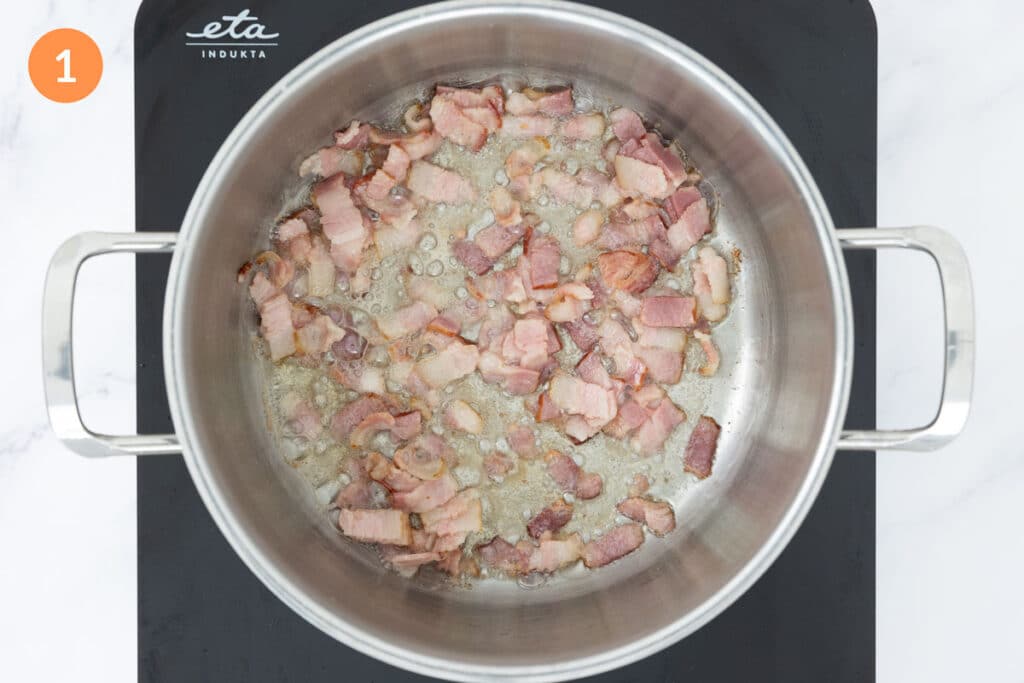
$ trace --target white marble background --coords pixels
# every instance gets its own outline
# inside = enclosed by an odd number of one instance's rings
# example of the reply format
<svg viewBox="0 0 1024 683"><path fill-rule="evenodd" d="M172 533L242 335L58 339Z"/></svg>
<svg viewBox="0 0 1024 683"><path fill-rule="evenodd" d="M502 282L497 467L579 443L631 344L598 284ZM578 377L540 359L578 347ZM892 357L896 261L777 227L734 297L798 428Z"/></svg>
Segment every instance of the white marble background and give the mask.
<svg viewBox="0 0 1024 683"><path fill-rule="evenodd" d="M1019 402L1024 362L1019 346L1024 330L1017 294L1024 284L1018 259L1024 248L1019 206L1020 161L1024 156L1024 59L1020 50L1024 5L1014 0L875 0L880 36L879 220L882 225L932 223L946 227L964 244L972 263L977 296L979 354L973 416L963 438L937 454L885 453L878 458L877 667L879 681L1024 681L1020 638L1024 631L1024 532L1024 453ZM0 431L0 681L136 681L135 465L133 460L85 461L62 449L47 429L40 374L39 305L47 260L61 240L83 229L128 230L133 227L132 27L138 0L54 0L8 4L0 57L0 202L5 207L4 236L14 256L5 271L0 317L6 325ZM905 426L929 419L938 395L941 356L939 295L933 270L923 256L884 255L880 266L878 417L882 426ZM128 431L134 426L133 268L129 257L108 257L83 268L76 325L77 367L87 422L95 429ZM28 50L40 34L61 26L80 28L97 39L106 61L99 89L82 103L52 104L33 91L26 70Z"/></svg>

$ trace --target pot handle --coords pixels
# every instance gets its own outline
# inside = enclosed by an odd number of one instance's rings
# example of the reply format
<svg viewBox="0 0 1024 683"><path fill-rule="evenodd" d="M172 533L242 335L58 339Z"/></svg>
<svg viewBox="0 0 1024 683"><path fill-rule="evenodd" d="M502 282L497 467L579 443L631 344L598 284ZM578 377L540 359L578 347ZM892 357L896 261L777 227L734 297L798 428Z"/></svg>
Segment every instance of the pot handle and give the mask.
<svg viewBox="0 0 1024 683"><path fill-rule="evenodd" d="M919 226L915 227L879 229L842 229L837 231L840 244L845 249L873 249L894 248L918 250L930 255L937 265L944 305L945 355L942 391L938 410L931 423L924 427L898 430L843 430L837 448L851 450L900 449L918 451L936 450L952 441L963 429L969 414L974 376L975 334L973 290L967 258L960 244L948 233L936 227Z"/></svg>
<svg viewBox="0 0 1024 683"><path fill-rule="evenodd" d="M109 435L92 432L83 424L78 407L73 368L72 337L72 315L77 277L81 264L91 257L109 253L161 253L173 251L178 235L172 232L120 233L98 232L84 232L70 238L58 248L51 260L44 285L42 331L43 368L47 409L51 426L57 437L70 449L83 456L100 457L116 455L180 454L181 448L175 435Z"/></svg>

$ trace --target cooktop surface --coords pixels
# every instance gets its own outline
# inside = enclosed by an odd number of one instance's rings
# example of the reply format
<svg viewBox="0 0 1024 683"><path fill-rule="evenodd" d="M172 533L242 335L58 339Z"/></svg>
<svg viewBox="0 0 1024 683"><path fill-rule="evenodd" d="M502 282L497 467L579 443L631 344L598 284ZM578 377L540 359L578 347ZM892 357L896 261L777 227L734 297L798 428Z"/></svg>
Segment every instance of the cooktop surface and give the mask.
<svg viewBox="0 0 1024 683"><path fill-rule="evenodd" d="M226 135L254 101L301 60L338 37L376 19L419 4L393 0L143 0L135 26L137 225L144 230L177 230L200 177ZM138 460L139 676L144 683L194 681L406 682L431 680L390 666L343 646L306 623L270 593L236 557L201 503L180 457L146 457ZM591 3L635 18L669 33L713 60L752 93L784 129L813 173L838 226L874 225L876 197L877 34L869 0L635 0ZM873 454L838 453L818 500L792 542L759 582L730 608L694 635L648 659L587 680L596 682L721 681L871 681L875 671L875 463ZM147 256L137 259L138 426L143 433L171 431L161 361L161 315L169 257ZM857 344L848 427L873 428L875 411L875 254L858 252L846 255L853 297ZM208 28L210 22L232 23L223 17L242 17L238 26L264 25L261 36L237 38Z"/></svg>

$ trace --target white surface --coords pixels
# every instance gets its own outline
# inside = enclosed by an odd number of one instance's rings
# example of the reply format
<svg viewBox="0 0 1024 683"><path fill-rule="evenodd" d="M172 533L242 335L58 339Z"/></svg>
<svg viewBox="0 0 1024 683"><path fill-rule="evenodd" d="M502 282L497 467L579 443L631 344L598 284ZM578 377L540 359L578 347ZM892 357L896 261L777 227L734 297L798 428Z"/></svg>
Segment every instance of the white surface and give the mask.
<svg viewBox="0 0 1024 683"><path fill-rule="evenodd" d="M1024 536L1018 527L1024 515L1024 473L1017 397L1024 366L1018 346L1024 327L1015 295L1024 284L1018 259L1024 248L1018 208L1019 161L1024 157L1024 62L1019 51L1024 5L1013 0L877 0L880 41L879 220L882 225L933 223L949 229L965 246L972 262L977 298L979 354L973 416L966 432L956 444L936 454L885 453L878 457L877 668L879 681L1011 681L1024 679L1024 662L1016 648L1024 625ZM62 681L114 683L136 681L135 467L133 460L84 461L62 449L47 430L39 368L39 304L46 263L59 241L82 229L130 229L133 225L132 29L137 0L58 1L11 5L0 51L0 195L11 258L0 314L9 328L4 348L0 477L0 681ZM904 426L928 420L938 395L940 312L935 278L925 258L884 256L880 266L878 373L880 425ZM78 375L91 427L131 430L134 400L132 268L128 258L105 258L82 271L77 336ZM52 104L33 91L24 65L35 38L62 25L78 28L95 37L105 56L104 78L94 95L74 105Z"/></svg>

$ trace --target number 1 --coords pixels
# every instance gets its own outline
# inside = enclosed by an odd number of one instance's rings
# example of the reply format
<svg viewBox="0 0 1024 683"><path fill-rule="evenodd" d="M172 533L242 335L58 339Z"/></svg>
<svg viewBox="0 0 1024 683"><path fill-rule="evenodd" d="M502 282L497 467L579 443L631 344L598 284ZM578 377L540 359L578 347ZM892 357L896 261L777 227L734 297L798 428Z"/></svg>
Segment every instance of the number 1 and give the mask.
<svg viewBox="0 0 1024 683"><path fill-rule="evenodd" d="M73 83L77 82L77 79L71 75L71 54L70 49L66 49L57 55L56 60L63 62L64 69L63 72L63 76L57 78L57 83Z"/></svg>

